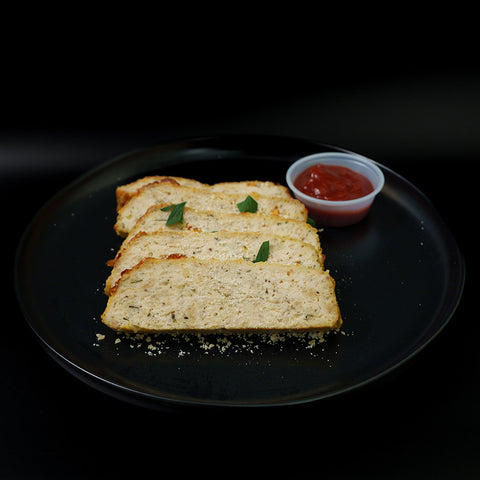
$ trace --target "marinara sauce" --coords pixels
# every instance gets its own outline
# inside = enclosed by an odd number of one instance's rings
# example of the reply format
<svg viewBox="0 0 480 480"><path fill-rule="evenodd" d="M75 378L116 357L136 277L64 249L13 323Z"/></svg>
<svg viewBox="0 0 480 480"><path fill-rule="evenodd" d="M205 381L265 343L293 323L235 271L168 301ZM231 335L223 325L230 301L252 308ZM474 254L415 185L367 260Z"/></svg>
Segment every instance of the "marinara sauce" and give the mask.
<svg viewBox="0 0 480 480"><path fill-rule="evenodd" d="M369 179L362 175L348 168L336 165L317 164L310 167L300 173L294 182L295 187L305 194L318 199L333 201L341 201L350 200L362 197L370 193L374 190L373 186Z"/></svg>

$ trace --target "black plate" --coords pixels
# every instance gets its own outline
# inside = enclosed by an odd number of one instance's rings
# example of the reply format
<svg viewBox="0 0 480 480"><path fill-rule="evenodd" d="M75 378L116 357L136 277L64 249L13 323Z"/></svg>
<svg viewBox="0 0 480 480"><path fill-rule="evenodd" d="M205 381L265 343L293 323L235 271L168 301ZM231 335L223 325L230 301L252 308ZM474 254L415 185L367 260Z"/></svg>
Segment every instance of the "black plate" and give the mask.
<svg viewBox="0 0 480 480"><path fill-rule="evenodd" d="M102 288L110 270L104 263L112 257L121 242L114 232L116 186L141 176L154 173L191 177L209 183L253 178L284 183L287 168L296 158L316 152L341 149L308 141L281 137L255 136L234 136L183 140L124 155L88 173L60 192L42 208L27 229L18 248L15 279L18 298L28 322L49 353L65 368L89 384L118 398L148 406L177 405L276 405L306 402L341 393L362 385L390 371L418 352L443 328L453 314L461 295L464 279L464 261L452 236L426 197L405 179L381 165L387 183L364 221L352 227L322 230L320 235L327 266L337 283L337 294L344 322L343 333L329 336L326 342L312 346L291 338L273 345L256 338L252 344L239 339L224 351L180 338L163 341L161 347L146 340L117 340L117 335L102 324L100 318L107 301ZM105 334L105 339L97 340L96 333Z"/></svg>

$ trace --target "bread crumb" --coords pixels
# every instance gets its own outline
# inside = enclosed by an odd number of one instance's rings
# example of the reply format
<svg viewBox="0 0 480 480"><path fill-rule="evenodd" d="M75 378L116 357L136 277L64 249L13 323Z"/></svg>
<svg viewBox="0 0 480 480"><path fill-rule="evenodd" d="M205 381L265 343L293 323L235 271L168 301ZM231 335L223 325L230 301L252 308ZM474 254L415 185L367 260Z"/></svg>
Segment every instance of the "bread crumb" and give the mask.
<svg viewBox="0 0 480 480"><path fill-rule="evenodd" d="M270 349L275 349L280 353L289 348L297 352L304 352L313 357L320 357L325 350L323 346L327 340L328 336L338 334L345 336L353 335L353 332L347 334L342 330L326 332L319 331L305 332L249 332L241 333L235 332L215 333L195 332L185 333L181 332L150 334L124 332L118 333L112 340L117 350L117 355L121 355L124 348L135 349L142 351L149 357L156 357L170 352L181 358L195 353L213 356L218 355L228 356L245 353L262 356ZM97 340L105 340L106 336L102 334L96 334ZM98 342L93 345L99 347ZM125 343L124 347L119 345Z"/></svg>

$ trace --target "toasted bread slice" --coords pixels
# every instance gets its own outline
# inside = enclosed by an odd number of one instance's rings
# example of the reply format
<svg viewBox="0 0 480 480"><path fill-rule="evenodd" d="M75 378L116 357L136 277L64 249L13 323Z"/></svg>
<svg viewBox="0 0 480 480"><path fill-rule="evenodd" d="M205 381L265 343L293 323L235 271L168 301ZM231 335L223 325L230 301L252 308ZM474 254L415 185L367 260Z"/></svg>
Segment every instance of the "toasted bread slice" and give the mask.
<svg viewBox="0 0 480 480"><path fill-rule="evenodd" d="M145 176L127 184L118 186L116 190L117 211L144 186L157 182L164 182L164 181L197 188L204 188L205 184L196 180L192 179L174 176L167 176L153 175L151 176Z"/></svg>
<svg viewBox="0 0 480 480"><path fill-rule="evenodd" d="M183 216L184 222L166 226L169 212L161 210L167 205L161 204L150 207L147 211L137 222L123 243L122 247L141 231L149 233L161 230L174 231L180 231L189 230L207 232L227 231L234 232L253 232L268 233L272 235L292 238L310 244L322 255L319 237L316 229L305 222L272 215L257 214L247 212L239 214L233 214L221 212L211 212L199 210L185 206Z"/></svg>
<svg viewBox="0 0 480 480"><path fill-rule="evenodd" d="M221 260L238 259L249 261L254 261L263 242L269 241L269 249L268 262L290 265L301 265L313 268L321 268L323 259L312 245L290 238L272 235L268 233L252 233L224 232L209 233L184 230L180 231L160 231L153 233L140 232L125 247L120 249L113 264L112 271L106 282L105 293L108 294L120 277L122 272L132 268L146 257L159 258L171 256L182 256L209 259L213 258Z"/></svg>
<svg viewBox="0 0 480 480"><path fill-rule="evenodd" d="M249 181L223 182L214 184L209 187L212 192L219 193L239 193L243 195L254 194L265 196L284 198L286 199L293 198L288 188L278 183L268 181L248 180Z"/></svg>
<svg viewBox="0 0 480 480"><path fill-rule="evenodd" d="M323 330L338 329L342 322L335 294L335 284L328 271L298 266L290 266L264 262L254 263L241 260L202 260L195 258L152 259L147 258L123 274L112 290L102 317L104 324L117 331L153 333L187 331L219 332L224 331L282 331Z"/></svg>
<svg viewBox="0 0 480 480"><path fill-rule="evenodd" d="M164 182L155 182L141 188L117 213L117 221L114 228L119 235L126 236L135 225L138 220L153 204L178 204L184 202L190 207L196 207L208 211L216 211L240 214L238 203L243 202L247 195L242 193L231 194L221 193L213 193L206 189L200 189ZM293 198L268 197L250 193L249 195L255 199L258 205L257 213L275 215L302 221L307 221L307 209L301 202Z"/></svg>
<svg viewBox="0 0 480 480"><path fill-rule="evenodd" d="M211 185L199 182L197 180L175 176L164 176L157 175L153 176L146 176L124 185L119 186L116 190L117 210L119 209L133 196L143 187L152 183L166 181L196 188L206 188L215 193L240 193L245 194L254 193L267 196L290 198L291 194L287 187L281 185L273 182L253 180L249 181L229 182L223 182Z"/></svg>

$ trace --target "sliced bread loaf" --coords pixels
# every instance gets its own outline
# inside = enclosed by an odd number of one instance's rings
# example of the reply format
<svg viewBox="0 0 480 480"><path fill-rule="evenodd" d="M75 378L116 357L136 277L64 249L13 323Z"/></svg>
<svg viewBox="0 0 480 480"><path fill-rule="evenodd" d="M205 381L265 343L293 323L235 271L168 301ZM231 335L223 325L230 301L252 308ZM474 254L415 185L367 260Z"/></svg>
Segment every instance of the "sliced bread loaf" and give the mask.
<svg viewBox="0 0 480 480"><path fill-rule="evenodd" d="M106 295L119 279L122 272L133 267L145 258L161 258L173 255L208 259L215 258L220 260L241 259L248 261L254 261L263 242L269 241L269 249L268 262L290 265L302 265L312 268L322 268L322 260L317 251L312 245L286 237L276 236L266 233L248 233L224 232L209 233L184 230L180 231L161 231L154 233L140 232L125 247L120 249L113 264L111 273L106 282L105 291Z"/></svg>
<svg viewBox="0 0 480 480"><path fill-rule="evenodd" d="M246 195L253 193L268 196L287 198L291 198L291 194L287 187L270 181L261 181L255 180L232 182L222 182L211 185L203 183L193 179L186 178L175 176L164 176L157 175L153 176L146 176L138 179L128 184L119 186L116 190L117 210L123 206L134 194L143 187L152 183L164 181L197 188L206 188L215 193L241 193Z"/></svg>
<svg viewBox="0 0 480 480"><path fill-rule="evenodd" d="M167 205L161 204L150 207L131 230L122 247L140 232L153 232L161 230L176 231L189 230L207 232L227 231L234 232L267 232L272 235L292 238L312 245L321 256L321 248L317 230L306 222L286 218L275 215L256 214L246 212L239 214L233 214L221 212L211 212L199 210L185 206L183 214L184 223L177 223L166 227L166 221L169 216L169 212L161 210Z"/></svg>
<svg viewBox="0 0 480 480"><path fill-rule="evenodd" d="M265 262L253 263L240 260L202 260L194 258L153 259L147 258L123 274L111 292L101 321L114 330L131 332L224 331L258 331L321 330L338 329L342 323L334 289L335 285L328 271L298 266L289 266Z"/></svg>
<svg viewBox="0 0 480 480"><path fill-rule="evenodd" d="M242 202L247 198L245 194L238 193L234 194L218 193L213 193L206 189L193 188L167 182L155 182L141 188L117 213L117 221L114 228L119 235L126 236L135 225L137 221L152 205L159 204L171 205L186 202L189 207L195 207L207 211L216 211L240 214L238 203ZM307 221L307 209L301 202L293 198L268 197L251 193L258 205L257 213L274 215L303 221Z"/></svg>

